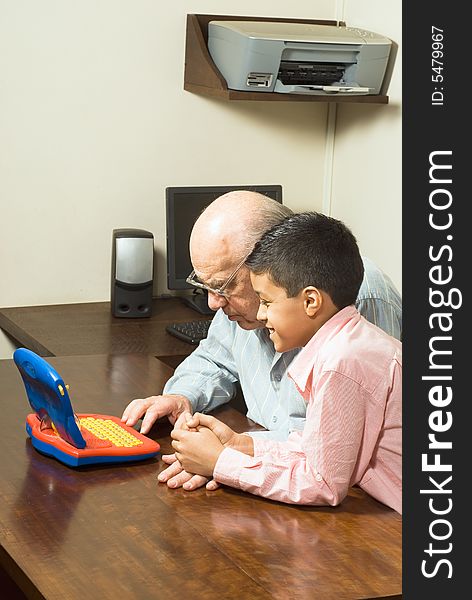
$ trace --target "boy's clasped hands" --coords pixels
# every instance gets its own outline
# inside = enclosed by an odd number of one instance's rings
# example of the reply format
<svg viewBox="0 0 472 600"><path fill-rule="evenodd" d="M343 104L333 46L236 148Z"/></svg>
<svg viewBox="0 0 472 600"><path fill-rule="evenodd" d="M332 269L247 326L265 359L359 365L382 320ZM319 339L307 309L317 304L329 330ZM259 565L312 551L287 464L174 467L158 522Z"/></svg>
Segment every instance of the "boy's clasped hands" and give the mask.
<svg viewBox="0 0 472 600"><path fill-rule="evenodd" d="M194 414L184 413L176 424L180 426L173 429L171 433L172 443L176 458L187 472L208 477L212 476L220 454L227 447L232 448L249 455L253 456L253 441L250 436L243 434L238 434L225 424L214 417L199 413Z"/></svg>

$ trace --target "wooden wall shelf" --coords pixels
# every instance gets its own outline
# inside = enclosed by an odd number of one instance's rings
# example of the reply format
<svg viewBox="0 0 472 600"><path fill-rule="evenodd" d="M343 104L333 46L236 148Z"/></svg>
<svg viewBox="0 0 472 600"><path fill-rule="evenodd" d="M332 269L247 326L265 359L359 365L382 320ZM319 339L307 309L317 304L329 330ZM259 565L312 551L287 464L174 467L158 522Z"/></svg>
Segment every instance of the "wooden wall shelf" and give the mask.
<svg viewBox="0 0 472 600"><path fill-rule="evenodd" d="M243 100L247 101L310 102L363 103L388 104L388 96L384 95L349 96L329 96L271 93L237 91L228 89L225 80L216 67L208 51L208 22L214 20L267 21L307 23L337 26L337 22L333 20L310 20L220 15L188 14L186 28L185 68L184 75L184 89L190 92L222 99L228 101Z"/></svg>

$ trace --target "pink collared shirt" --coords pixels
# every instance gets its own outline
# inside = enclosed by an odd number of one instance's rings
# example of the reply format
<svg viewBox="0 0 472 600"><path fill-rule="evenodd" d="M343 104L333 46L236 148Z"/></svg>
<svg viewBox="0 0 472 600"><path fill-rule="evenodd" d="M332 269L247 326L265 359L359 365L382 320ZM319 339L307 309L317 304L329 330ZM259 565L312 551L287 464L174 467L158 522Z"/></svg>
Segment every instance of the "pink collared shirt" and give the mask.
<svg viewBox="0 0 472 600"><path fill-rule="evenodd" d="M261 496L288 503L335 506L343 500L350 486L357 484L376 499L401 513L402 479L402 344L364 319L352 305L340 311L325 323L294 360L288 372L307 404L307 414L304 430L292 432L286 442L254 438L254 458L230 448L224 448L215 466L214 477L217 481Z"/></svg>

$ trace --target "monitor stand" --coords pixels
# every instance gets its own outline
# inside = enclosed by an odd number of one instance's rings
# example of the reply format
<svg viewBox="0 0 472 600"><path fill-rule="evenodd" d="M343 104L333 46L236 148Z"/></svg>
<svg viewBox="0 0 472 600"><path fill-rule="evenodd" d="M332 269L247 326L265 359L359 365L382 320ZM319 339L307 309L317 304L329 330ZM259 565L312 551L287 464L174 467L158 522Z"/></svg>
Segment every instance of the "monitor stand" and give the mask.
<svg viewBox="0 0 472 600"><path fill-rule="evenodd" d="M201 314L206 315L214 315L216 312L209 308L207 299L208 295L206 291L200 293L195 290L191 296L182 296L181 298L184 303L188 306Z"/></svg>

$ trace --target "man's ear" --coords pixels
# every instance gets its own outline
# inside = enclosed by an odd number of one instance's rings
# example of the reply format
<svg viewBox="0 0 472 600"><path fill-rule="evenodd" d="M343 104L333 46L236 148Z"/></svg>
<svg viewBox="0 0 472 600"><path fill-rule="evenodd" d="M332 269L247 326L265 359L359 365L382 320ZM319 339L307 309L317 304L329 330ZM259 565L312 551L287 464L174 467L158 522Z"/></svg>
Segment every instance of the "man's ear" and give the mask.
<svg viewBox="0 0 472 600"><path fill-rule="evenodd" d="M321 291L317 288L313 286L307 286L302 293L303 294L304 308L307 316L311 317L315 316L320 309L323 303L323 299Z"/></svg>

